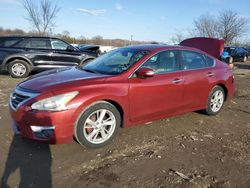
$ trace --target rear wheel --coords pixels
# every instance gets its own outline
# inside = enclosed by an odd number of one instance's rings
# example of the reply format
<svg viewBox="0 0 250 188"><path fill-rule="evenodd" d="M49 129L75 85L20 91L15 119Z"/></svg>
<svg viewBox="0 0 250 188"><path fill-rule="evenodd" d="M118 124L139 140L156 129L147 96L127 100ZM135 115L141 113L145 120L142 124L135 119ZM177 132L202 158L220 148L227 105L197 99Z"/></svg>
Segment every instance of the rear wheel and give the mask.
<svg viewBox="0 0 250 188"><path fill-rule="evenodd" d="M92 148L98 148L103 146L109 143L115 136L116 135L121 124L121 117L119 111L113 105L109 103L104 101L100 101L92 105L84 111L84 112L81 116L76 124L75 131L75 136L78 142L82 145Z"/></svg>
<svg viewBox="0 0 250 188"><path fill-rule="evenodd" d="M214 115L218 114L220 110L221 110L224 103L225 97L225 93L223 88L219 86L215 86L211 91L208 98L207 107L205 110L205 113L209 115Z"/></svg>
<svg viewBox="0 0 250 188"><path fill-rule="evenodd" d="M28 76L30 72L30 66L26 61L20 60L15 60L11 62L10 62L8 66L8 71L11 76L11 77L16 78L24 78Z"/></svg>
<svg viewBox="0 0 250 188"><path fill-rule="evenodd" d="M247 56L244 56L242 61L245 62L247 61Z"/></svg>

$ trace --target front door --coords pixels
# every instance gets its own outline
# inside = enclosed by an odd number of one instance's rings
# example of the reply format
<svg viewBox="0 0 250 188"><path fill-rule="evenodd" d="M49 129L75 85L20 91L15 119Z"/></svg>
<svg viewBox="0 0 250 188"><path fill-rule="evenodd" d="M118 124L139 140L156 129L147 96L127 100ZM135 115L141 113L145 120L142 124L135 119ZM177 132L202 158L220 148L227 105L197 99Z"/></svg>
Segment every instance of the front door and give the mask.
<svg viewBox="0 0 250 188"><path fill-rule="evenodd" d="M155 73L154 77L146 78L140 78L136 77L136 74L129 79L130 85L129 89L130 107L130 115L131 121L143 121L146 117L147 119L154 118L169 114L174 113L183 106L183 76L178 63L179 51L164 51L154 55L142 65L142 67L153 69Z"/></svg>
<svg viewBox="0 0 250 188"><path fill-rule="evenodd" d="M60 65L69 66L78 65L84 58L84 56L82 56L81 52L76 50L76 48L74 51L72 45L71 48L73 49L69 50L68 49L68 48L70 45L58 39L51 39L51 44L53 51L53 52L51 55L51 60L54 65Z"/></svg>

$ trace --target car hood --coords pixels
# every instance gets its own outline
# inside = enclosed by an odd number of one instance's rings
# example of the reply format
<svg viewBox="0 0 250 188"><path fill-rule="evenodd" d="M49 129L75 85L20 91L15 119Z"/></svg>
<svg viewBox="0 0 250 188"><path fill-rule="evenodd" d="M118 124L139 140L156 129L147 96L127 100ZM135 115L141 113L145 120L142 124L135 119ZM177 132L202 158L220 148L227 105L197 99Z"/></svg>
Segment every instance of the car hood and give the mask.
<svg viewBox="0 0 250 188"><path fill-rule="evenodd" d="M61 88L62 90L66 87L71 86L75 83L78 82L85 81L93 79L101 79L106 77L109 75L102 75L104 74L86 72L79 67L68 67L66 68L49 70L33 76L28 79L25 81L19 84L19 87L37 92L50 91L56 90Z"/></svg>

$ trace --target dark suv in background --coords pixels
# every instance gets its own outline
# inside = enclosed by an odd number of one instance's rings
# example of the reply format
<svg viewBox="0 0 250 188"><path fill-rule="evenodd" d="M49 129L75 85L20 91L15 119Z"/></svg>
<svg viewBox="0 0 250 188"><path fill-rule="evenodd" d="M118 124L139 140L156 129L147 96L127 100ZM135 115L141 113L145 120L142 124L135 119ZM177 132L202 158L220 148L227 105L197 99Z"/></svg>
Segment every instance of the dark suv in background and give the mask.
<svg viewBox="0 0 250 188"><path fill-rule="evenodd" d="M83 51L78 48L74 47L61 39L48 37L28 37L0 37L0 70L7 70L12 77L16 78L20 78L27 77L32 70L43 70L62 67L80 65L84 64L95 58L95 55Z"/></svg>

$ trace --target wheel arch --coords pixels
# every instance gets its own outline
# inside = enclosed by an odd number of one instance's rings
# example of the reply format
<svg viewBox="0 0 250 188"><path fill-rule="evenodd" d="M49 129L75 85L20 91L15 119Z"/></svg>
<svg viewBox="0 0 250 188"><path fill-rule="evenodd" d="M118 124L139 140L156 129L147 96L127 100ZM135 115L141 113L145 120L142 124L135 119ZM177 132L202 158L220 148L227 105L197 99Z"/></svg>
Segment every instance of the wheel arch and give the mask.
<svg viewBox="0 0 250 188"><path fill-rule="evenodd" d="M218 83L217 86L219 86L224 90L225 96L225 101L227 101L228 94L228 90L225 84L221 83Z"/></svg>
<svg viewBox="0 0 250 188"><path fill-rule="evenodd" d="M124 119L125 119L124 115L125 115L124 109L120 103L113 99L108 99L103 98L99 99L91 100L87 102L84 103L86 104L81 105L75 114L74 121L74 127L78 121L85 111L89 108L97 103L101 102L105 102L109 103L115 107L117 109L121 116L121 126L119 127L123 128L125 123Z"/></svg>
<svg viewBox="0 0 250 188"><path fill-rule="evenodd" d="M120 127L123 128L124 126L124 111L121 105L117 102L116 101L107 99L106 101L105 99L102 101L105 101L111 104L116 107L116 108L119 112L121 117L121 122L122 122Z"/></svg>
<svg viewBox="0 0 250 188"><path fill-rule="evenodd" d="M83 65L95 59L95 58L90 57L88 58L87 58L81 61L80 64L81 65Z"/></svg>
<svg viewBox="0 0 250 188"><path fill-rule="evenodd" d="M10 56L12 57L8 57L3 63L4 69L7 69L9 63L15 60L21 60L27 62L31 67L32 69L33 64L28 58L21 56Z"/></svg>

